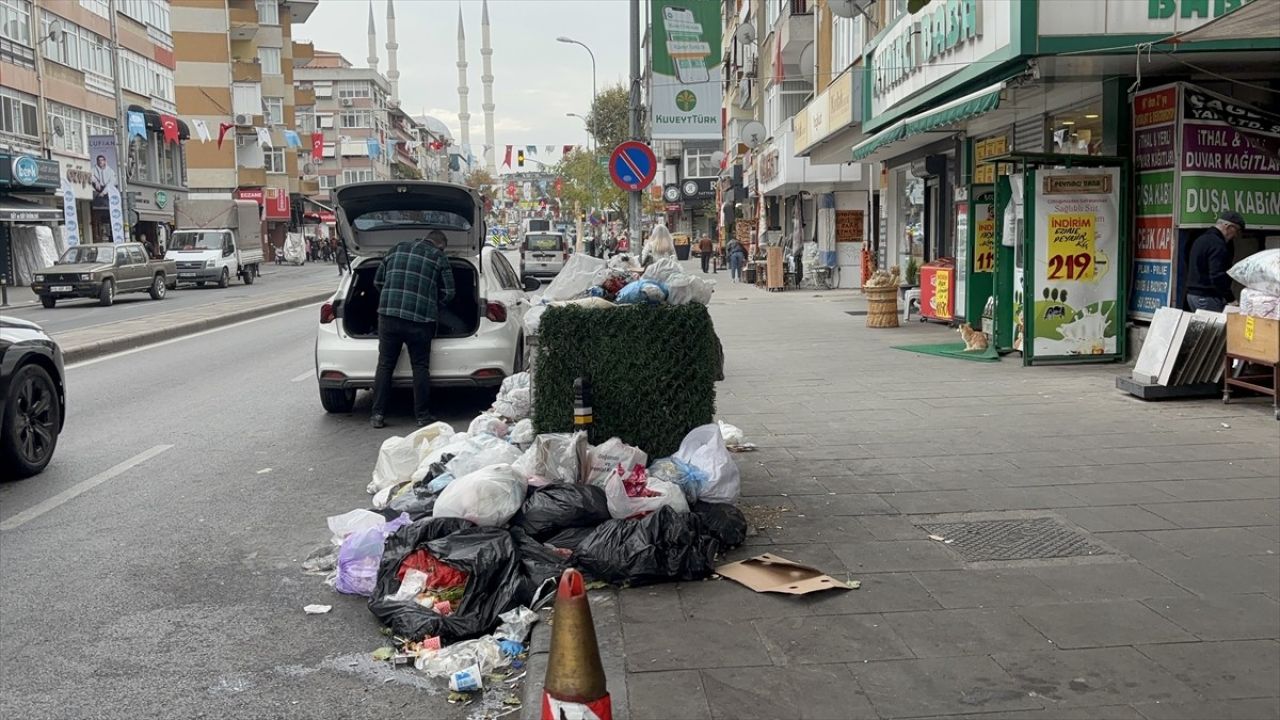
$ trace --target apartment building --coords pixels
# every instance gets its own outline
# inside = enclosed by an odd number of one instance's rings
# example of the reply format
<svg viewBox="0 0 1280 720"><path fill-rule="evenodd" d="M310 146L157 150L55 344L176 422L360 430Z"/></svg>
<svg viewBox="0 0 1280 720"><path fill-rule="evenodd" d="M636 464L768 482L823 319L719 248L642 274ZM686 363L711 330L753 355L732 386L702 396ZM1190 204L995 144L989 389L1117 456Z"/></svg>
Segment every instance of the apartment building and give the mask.
<svg viewBox="0 0 1280 720"><path fill-rule="evenodd" d="M306 108L309 96L298 97L294 84L295 65L311 61L311 45L293 42L293 25L305 23L318 4L318 0L172 0L172 23L176 47L177 107L188 120L200 120L210 129L210 141L188 143L188 174L191 193L207 198L228 197L256 200L262 207L265 221L264 244L269 249L281 245L293 221L293 206L303 188L301 174L310 152L304 129L298 125L298 100Z"/></svg>
<svg viewBox="0 0 1280 720"><path fill-rule="evenodd" d="M340 184L391 179L392 167L400 147L388 153L388 139L395 139L389 106L390 84L375 68L356 68L339 53L315 49L312 61L294 70L296 88L314 95L313 115L314 131L323 135L321 160L310 160L310 169L318 181L317 200L326 203L332 202L332 190Z"/></svg>
<svg viewBox="0 0 1280 720"><path fill-rule="evenodd" d="M0 0L0 166L24 170L0 174L0 196L9 195L11 205L25 199L45 209L0 213L0 227L18 217L34 218L25 222L63 224L57 235L62 243L138 239L162 250L174 223L174 208L187 192L185 148L190 129L177 117L174 46L170 0ZM118 191L117 223L111 223L109 184Z"/></svg>

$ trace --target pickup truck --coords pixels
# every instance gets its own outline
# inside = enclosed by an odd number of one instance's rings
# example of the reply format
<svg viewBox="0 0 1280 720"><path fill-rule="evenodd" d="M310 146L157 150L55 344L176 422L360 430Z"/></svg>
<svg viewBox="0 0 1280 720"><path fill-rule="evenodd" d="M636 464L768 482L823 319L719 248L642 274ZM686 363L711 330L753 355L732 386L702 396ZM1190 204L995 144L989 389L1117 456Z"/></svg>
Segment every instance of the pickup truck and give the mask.
<svg viewBox="0 0 1280 720"><path fill-rule="evenodd" d="M31 290L39 296L44 308L53 308L59 299L78 298L96 298L102 306L111 306L117 294L131 292L148 292L154 300L163 299L169 289L177 288L177 265L171 260L150 259L142 243L126 243L118 245L104 244L81 244L68 248L53 266L35 271Z"/></svg>

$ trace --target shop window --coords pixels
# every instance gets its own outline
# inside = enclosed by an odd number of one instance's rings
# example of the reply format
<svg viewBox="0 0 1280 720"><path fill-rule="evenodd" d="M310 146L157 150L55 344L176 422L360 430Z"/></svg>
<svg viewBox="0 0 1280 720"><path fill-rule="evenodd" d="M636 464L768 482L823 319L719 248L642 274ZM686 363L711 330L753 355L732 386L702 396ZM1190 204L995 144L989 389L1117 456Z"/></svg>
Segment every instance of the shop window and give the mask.
<svg viewBox="0 0 1280 720"><path fill-rule="evenodd" d="M1078 155L1103 155L1103 139L1101 109L1101 100L1074 108L1054 113L1049 116L1048 128L1050 145L1055 153Z"/></svg>
<svg viewBox="0 0 1280 720"><path fill-rule="evenodd" d="M901 235L898 246L901 259L900 263L904 274L910 258L914 258L917 264L923 264L925 257L925 234L924 219L925 197L925 179L916 177L908 168L901 168L896 171L898 226Z"/></svg>
<svg viewBox="0 0 1280 720"><path fill-rule="evenodd" d="M275 26L280 24L279 13L279 8L277 0L256 0L257 11L260 25L271 25Z"/></svg>
<svg viewBox="0 0 1280 720"><path fill-rule="evenodd" d="M261 47L258 50L258 58L261 65L262 74L278 75L282 73L281 64L281 48Z"/></svg>
<svg viewBox="0 0 1280 720"><path fill-rule="evenodd" d="M35 97L6 88L0 86L0 133L6 133L34 138L38 138L38 113Z"/></svg>

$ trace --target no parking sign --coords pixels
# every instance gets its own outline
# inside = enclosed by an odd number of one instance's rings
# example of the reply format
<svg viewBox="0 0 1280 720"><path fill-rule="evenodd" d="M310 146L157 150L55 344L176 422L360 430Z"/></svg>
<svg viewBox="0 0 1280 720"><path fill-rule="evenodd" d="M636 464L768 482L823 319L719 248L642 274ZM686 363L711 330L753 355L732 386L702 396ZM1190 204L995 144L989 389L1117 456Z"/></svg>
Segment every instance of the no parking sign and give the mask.
<svg viewBox="0 0 1280 720"><path fill-rule="evenodd" d="M625 191L633 192L642 190L650 184L654 178L657 167L656 158L650 146L638 141L627 141L619 145L612 153L609 163L610 176L615 185Z"/></svg>

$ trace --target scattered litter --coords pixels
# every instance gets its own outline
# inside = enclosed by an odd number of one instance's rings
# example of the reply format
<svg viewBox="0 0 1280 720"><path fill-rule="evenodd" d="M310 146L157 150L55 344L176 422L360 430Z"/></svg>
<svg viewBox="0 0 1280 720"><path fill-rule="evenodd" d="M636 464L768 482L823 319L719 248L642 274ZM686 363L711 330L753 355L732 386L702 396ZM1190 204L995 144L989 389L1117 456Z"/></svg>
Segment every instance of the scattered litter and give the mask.
<svg viewBox="0 0 1280 720"><path fill-rule="evenodd" d="M945 541L944 537L934 534L928 535L928 539L939 542Z"/></svg>
<svg viewBox="0 0 1280 720"><path fill-rule="evenodd" d="M258 470L256 474L261 475L267 474L272 472L272 468L266 467Z"/></svg>
<svg viewBox="0 0 1280 720"><path fill-rule="evenodd" d="M846 586L851 589L860 589L861 585L861 582L856 580L847 580L845 583Z"/></svg>
<svg viewBox="0 0 1280 720"><path fill-rule="evenodd" d="M1221 427L1227 429L1231 428L1230 424L1225 422L1221 422L1223 423L1220 423Z"/></svg>
<svg viewBox="0 0 1280 720"><path fill-rule="evenodd" d="M304 606L304 612L309 615L324 614L329 612L333 609L331 605L314 604L311 604Z"/></svg>
<svg viewBox="0 0 1280 720"><path fill-rule="evenodd" d="M458 692L467 692L483 690L484 688L483 680L481 676L480 668L478 664L472 664L466 668L456 672L451 675L449 681L449 686L451 690Z"/></svg>
<svg viewBox="0 0 1280 720"><path fill-rule="evenodd" d="M815 568L797 563L778 556L766 553L746 560L716 567L715 571L722 576L746 586L756 592L773 592L792 595L802 595L832 589L852 589L848 582L841 582Z"/></svg>
<svg viewBox="0 0 1280 720"><path fill-rule="evenodd" d="M388 646L383 646L372 652L371 655L374 660L385 661L391 660L391 659L395 654L395 648ZM353 662L352 665L357 664Z"/></svg>

